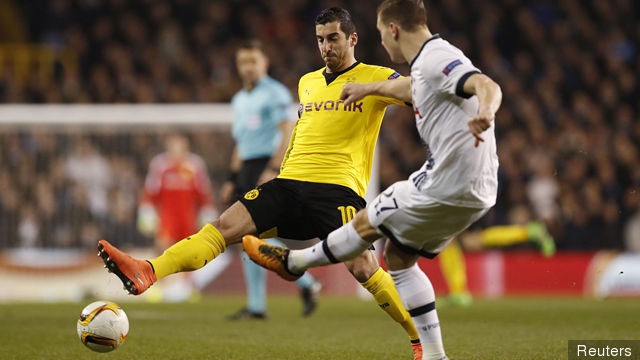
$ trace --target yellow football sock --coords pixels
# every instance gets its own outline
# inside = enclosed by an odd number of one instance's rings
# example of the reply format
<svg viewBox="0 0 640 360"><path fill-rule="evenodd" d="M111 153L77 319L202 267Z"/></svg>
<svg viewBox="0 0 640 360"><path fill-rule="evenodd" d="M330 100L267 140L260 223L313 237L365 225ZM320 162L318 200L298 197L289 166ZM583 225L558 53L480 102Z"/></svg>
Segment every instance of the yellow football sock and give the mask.
<svg viewBox="0 0 640 360"><path fill-rule="evenodd" d="M225 240L217 229L212 224L206 224L199 232L184 239L176 243L164 251L162 255L154 259L149 260L153 267L157 278L159 279L173 273L188 271L192 271L201 268L225 250L226 246Z"/></svg>
<svg viewBox="0 0 640 360"><path fill-rule="evenodd" d="M503 247L518 243L523 243L528 241L529 235L526 227L518 225L509 225L507 226L493 226L488 228L481 232L483 245L487 247Z"/></svg>
<svg viewBox="0 0 640 360"><path fill-rule="evenodd" d="M463 253L460 246L457 241L452 241L438 256L442 272L449 288L450 295L454 295L468 292L467 284L466 269Z"/></svg>
<svg viewBox="0 0 640 360"><path fill-rule="evenodd" d="M401 301L392 279L390 275L380 267L367 281L360 284L371 293L378 304L384 311L403 327L409 336L410 340L418 340L419 336L409 314L405 309Z"/></svg>

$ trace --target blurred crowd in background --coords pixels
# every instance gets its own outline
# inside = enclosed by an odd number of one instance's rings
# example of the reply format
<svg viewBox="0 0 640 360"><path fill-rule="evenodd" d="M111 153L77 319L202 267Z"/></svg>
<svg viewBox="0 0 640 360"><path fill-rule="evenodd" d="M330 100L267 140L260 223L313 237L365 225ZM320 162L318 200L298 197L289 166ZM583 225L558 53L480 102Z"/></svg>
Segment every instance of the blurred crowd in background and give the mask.
<svg viewBox="0 0 640 360"><path fill-rule="evenodd" d="M498 204L477 226L525 222L534 219L545 221L555 236L560 249L626 249L640 251L640 86L639 82L640 4L631 0L595 1L568 0L548 1L490 0L478 1L444 0L426 2L430 29L464 51L480 69L502 85L503 105L495 119L501 168ZM380 43L375 26L375 6L363 1L281 1L115 0L38 0L5 2L0 10L0 41L14 45L0 45L0 103L109 103L228 102L241 85L235 70L234 53L239 40L255 36L264 42L271 59L270 74L288 86L296 98L299 76L323 66L316 45L313 20L323 8L336 5L350 9L360 35L355 55L362 62L391 66L403 74L409 74L409 66L391 64ZM96 135L91 138L23 133L0 135L0 246L93 246L95 238L123 232L122 241L142 245L146 240L135 233L135 209L149 158L162 150L154 135L117 135L122 147L113 147L113 135ZM391 108L385 119L379 142L381 187L405 178L425 161L425 150L417 135L411 109ZM193 135L194 151L207 160L214 184L228 172L227 159L211 143L230 148L229 140L217 133L211 142ZM82 157L93 157L91 179L83 170Z"/></svg>
<svg viewBox="0 0 640 360"><path fill-rule="evenodd" d="M38 131L15 134L0 134L0 223L0 247L94 248L97 240L106 238L119 245L140 246L153 245L153 240L139 232L136 222L137 211L142 194L144 182L152 158L165 150L166 133L144 132L125 133L112 130L108 133L91 131L81 132ZM194 128L191 133L187 133L193 152L206 154L203 158L211 175L212 187L218 190L226 179L233 142L228 131L211 131L195 133Z"/></svg>

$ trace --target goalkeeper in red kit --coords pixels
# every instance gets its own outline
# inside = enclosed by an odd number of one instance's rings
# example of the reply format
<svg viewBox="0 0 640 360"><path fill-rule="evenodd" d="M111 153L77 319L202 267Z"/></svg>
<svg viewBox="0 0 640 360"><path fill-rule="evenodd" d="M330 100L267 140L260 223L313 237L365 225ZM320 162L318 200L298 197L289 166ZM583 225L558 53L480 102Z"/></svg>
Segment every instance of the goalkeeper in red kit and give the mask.
<svg viewBox="0 0 640 360"><path fill-rule="evenodd" d="M183 135L174 133L167 135L165 142L165 152L155 156L151 161L145 181L141 204L138 213L138 226L140 231L155 238L156 247L161 251L198 230L207 220L217 216L211 193L211 186L205 163L201 157L189 151L189 140ZM196 291L203 287L225 267L226 262L222 261L222 266L217 266L202 272L195 272L186 277L186 281L175 283L164 291L167 295L164 299L169 301L183 300L200 292Z"/></svg>

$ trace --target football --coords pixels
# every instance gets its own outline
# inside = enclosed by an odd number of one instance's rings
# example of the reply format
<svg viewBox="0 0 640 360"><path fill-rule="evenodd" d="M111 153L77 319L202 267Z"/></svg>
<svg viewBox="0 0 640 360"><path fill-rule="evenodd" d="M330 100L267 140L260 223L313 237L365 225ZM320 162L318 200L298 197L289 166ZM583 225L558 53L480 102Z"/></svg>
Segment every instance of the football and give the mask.
<svg viewBox="0 0 640 360"><path fill-rule="evenodd" d="M128 317L122 308L113 302L105 301L97 301L88 305L83 309L77 322L77 332L80 339L85 346L94 351L99 352L108 352L116 349L124 342L128 334L129 328Z"/></svg>

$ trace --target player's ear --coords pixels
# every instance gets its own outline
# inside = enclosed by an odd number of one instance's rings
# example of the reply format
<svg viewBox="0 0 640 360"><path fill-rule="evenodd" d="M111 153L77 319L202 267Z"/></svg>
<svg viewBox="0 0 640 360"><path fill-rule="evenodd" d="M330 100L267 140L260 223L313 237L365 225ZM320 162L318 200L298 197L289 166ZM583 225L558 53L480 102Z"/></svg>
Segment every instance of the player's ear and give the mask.
<svg viewBox="0 0 640 360"><path fill-rule="evenodd" d="M389 25L393 39L396 40L398 39L399 33L399 29L398 25L392 22L388 24Z"/></svg>
<svg viewBox="0 0 640 360"><path fill-rule="evenodd" d="M358 40L358 34L355 32L350 35L349 43L350 41L350 46L353 47L357 44Z"/></svg>

